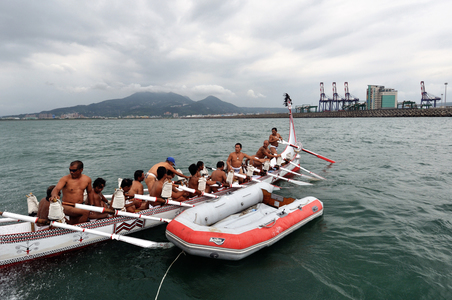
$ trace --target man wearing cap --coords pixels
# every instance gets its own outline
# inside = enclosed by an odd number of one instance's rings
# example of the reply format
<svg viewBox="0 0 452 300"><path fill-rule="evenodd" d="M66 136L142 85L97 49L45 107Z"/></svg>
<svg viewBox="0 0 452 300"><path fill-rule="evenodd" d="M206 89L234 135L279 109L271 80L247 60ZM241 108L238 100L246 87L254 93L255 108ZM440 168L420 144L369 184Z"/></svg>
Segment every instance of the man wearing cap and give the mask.
<svg viewBox="0 0 452 300"><path fill-rule="evenodd" d="M148 188L148 191L151 191L151 189L157 177L157 169L162 166L166 168L168 170L170 170L175 174L181 177L188 178L190 177L184 175L181 173L177 172L174 168L176 166L174 157L168 157L165 162L161 162L156 164L145 174L145 178L144 180Z"/></svg>

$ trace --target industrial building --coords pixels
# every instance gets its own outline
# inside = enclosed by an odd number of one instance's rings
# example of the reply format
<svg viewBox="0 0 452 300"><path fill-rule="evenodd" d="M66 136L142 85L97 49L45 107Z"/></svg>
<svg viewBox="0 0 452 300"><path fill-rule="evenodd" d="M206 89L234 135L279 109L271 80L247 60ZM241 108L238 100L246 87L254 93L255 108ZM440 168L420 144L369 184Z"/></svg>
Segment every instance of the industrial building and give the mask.
<svg viewBox="0 0 452 300"><path fill-rule="evenodd" d="M366 107L369 111L369 109L393 108L397 108L398 103L397 100L398 91L394 89L390 88L385 88L384 86L372 85L368 85L366 93Z"/></svg>

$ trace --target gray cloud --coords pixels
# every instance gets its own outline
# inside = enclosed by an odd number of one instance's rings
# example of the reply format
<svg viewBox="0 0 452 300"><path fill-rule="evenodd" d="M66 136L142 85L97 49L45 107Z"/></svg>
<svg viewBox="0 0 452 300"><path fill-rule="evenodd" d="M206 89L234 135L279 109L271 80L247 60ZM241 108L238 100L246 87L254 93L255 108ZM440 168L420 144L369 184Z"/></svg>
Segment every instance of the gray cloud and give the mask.
<svg viewBox="0 0 452 300"><path fill-rule="evenodd" d="M444 90L444 82L451 81L452 65L450 54L452 46L451 29L448 12L452 10L452 4L444 0L430 1L381 0L372 2L355 0L293 1L149 1L44 1L0 1L0 90L0 115L34 112L65 106L90 103L127 96L137 91L149 90L180 93L197 101L211 95L240 106L280 106L282 93L288 92L296 105L318 103L320 81L324 82L327 93L331 94L331 82L336 81L339 91L343 92L343 82L348 81L352 93L364 100L367 84L379 84L399 90L399 100L420 100L419 82L424 79L428 92L439 96Z"/></svg>

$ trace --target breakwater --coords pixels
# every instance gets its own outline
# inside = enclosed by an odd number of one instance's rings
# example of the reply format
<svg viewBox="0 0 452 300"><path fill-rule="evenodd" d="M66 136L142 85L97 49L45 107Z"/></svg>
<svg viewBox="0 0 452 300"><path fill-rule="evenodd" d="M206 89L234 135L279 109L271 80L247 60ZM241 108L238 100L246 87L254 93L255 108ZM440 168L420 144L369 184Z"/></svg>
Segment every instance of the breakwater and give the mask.
<svg viewBox="0 0 452 300"><path fill-rule="evenodd" d="M348 111L315 112L305 113L293 113L293 118L352 118L375 117L452 117L452 107L446 107L446 108L412 109L404 108L406 109L382 109L370 110ZM287 118L287 113L281 113L279 114L270 114L248 115L227 116L217 117L210 117L213 118ZM206 116L202 118L211 118Z"/></svg>

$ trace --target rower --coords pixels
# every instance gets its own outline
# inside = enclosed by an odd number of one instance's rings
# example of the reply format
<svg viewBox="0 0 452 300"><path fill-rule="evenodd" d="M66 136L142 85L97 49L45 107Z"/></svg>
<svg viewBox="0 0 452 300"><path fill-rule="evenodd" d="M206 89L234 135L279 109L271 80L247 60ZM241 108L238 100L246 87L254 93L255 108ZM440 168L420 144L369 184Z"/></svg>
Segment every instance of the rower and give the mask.
<svg viewBox="0 0 452 300"><path fill-rule="evenodd" d="M108 201L103 195L102 192L106 184L106 181L102 178L97 178L93 183L93 188L91 192L92 194L92 198L93 202L89 205L100 207L109 208ZM102 213L90 211L89 217L91 222L92 221L108 217L108 213Z"/></svg>
<svg viewBox="0 0 452 300"><path fill-rule="evenodd" d="M42 219L48 221L49 221L48 217L49 211L51 194L53 190L55 187L55 185L50 185L52 186L49 186L46 192L46 197L42 198L39 203L38 209L37 216L38 219ZM38 230L44 230L49 229L50 225L42 225L41 223L37 223Z"/></svg>
<svg viewBox="0 0 452 300"><path fill-rule="evenodd" d="M270 144L270 152L275 155L276 153L277 155L278 145L279 145L278 142L282 140L284 140L283 139L279 133L277 132L277 128L275 127L273 128L272 129L272 134L270 135L268 140Z"/></svg>
<svg viewBox="0 0 452 300"><path fill-rule="evenodd" d="M92 196L91 192L92 188L91 184L92 184L91 178L86 175L82 174L83 170L83 163L80 161L72 161L69 167L70 174L63 176L56 185L51 194L50 201L59 199L60 190L62 192L64 201L66 202L83 204L83 194L86 189L88 195L89 203L92 203ZM88 221L89 211L66 205L63 205L65 215L70 217L68 224L76 224Z"/></svg>
<svg viewBox="0 0 452 300"><path fill-rule="evenodd" d="M264 159L264 161L268 161L272 158L280 157L282 155L280 154L272 154L268 148L269 144L269 142L270 141L266 140L263 142L263 146L260 147L256 153L255 156L256 159ZM263 165L261 161L257 160L254 160L254 162L252 165L257 168L262 168Z"/></svg>
<svg viewBox="0 0 452 300"><path fill-rule="evenodd" d="M227 177L225 172L224 171L224 165L225 165L223 161L218 161L216 166L216 170L213 171L211 175L208 179L217 183L220 187L226 185L227 185ZM211 187L213 192L215 192L219 189L216 187Z"/></svg>
<svg viewBox="0 0 452 300"><path fill-rule="evenodd" d="M142 183L141 183L144 179L145 178L144 171L142 170L136 170L134 174L134 178L130 191L126 194L129 196L133 198L134 198L135 194L142 195L144 194L144 188ZM139 209L141 207L142 201L143 200L138 199L134 199L135 209Z"/></svg>
<svg viewBox="0 0 452 300"><path fill-rule="evenodd" d="M190 197L193 197L197 195L201 195L203 192L210 193L211 190L210 185L215 184L216 182L209 180L207 180L203 177L199 175L198 170L198 166L194 164L191 164L188 169L189 169L190 174L192 175L189 179L188 184L188 188L190 188L196 190L196 192L190 194ZM201 184L204 187L200 188Z"/></svg>
<svg viewBox="0 0 452 300"><path fill-rule="evenodd" d="M170 199L175 201L182 202L187 200L189 196L189 193L185 191L179 191L172 183L172 179L173 179L175 175L171 170L167 170L167 180L171 182L171 187L172 185L171 192L172 190Z"/></svg>
<svg viewBox="0 0 452 300"><path fill-rule="evenodd" d="M152 188L152 186L157 179L157 169L162 166L168 170L170 170L177 175L181 177L188 178L188 177L174 169L174 167L176 167L175 159L172 157L168 157L165 162L161 162L156 164L145 174L145 178L144 180L147 186L149 192Z"/></svg>
<svg viewBox="0 0 452 300"><path fill-rule="evenodd" d="M156 202L148 202L150 201L143 202L140 208L141 210L148 209L150 203L152 206L156 206L161 204L165 204L165 200L161 196L163 185L165 182L167 178L166 174L168 170L163 166L161 166L157 168L157 181L154 182L151 189L149 191L149 196L158 198Z"/></svg>
<svg viewBox="0 0 452 300"><path fill-rule="evenodd" d="M234 173L244 174L241 167L242 167L243 159L245 158L250 159L252 164L256 159L262 163L265 161L264 160L258 159L255 158L250 156L245 153L241 152L242 148L242 147L241 143L236 143L235 146L235 152L230 153L228 157L227 162L228 171L233 170L234 170ZM243 178L239 178L239 182L241 183L243 182Z"/></svg>

